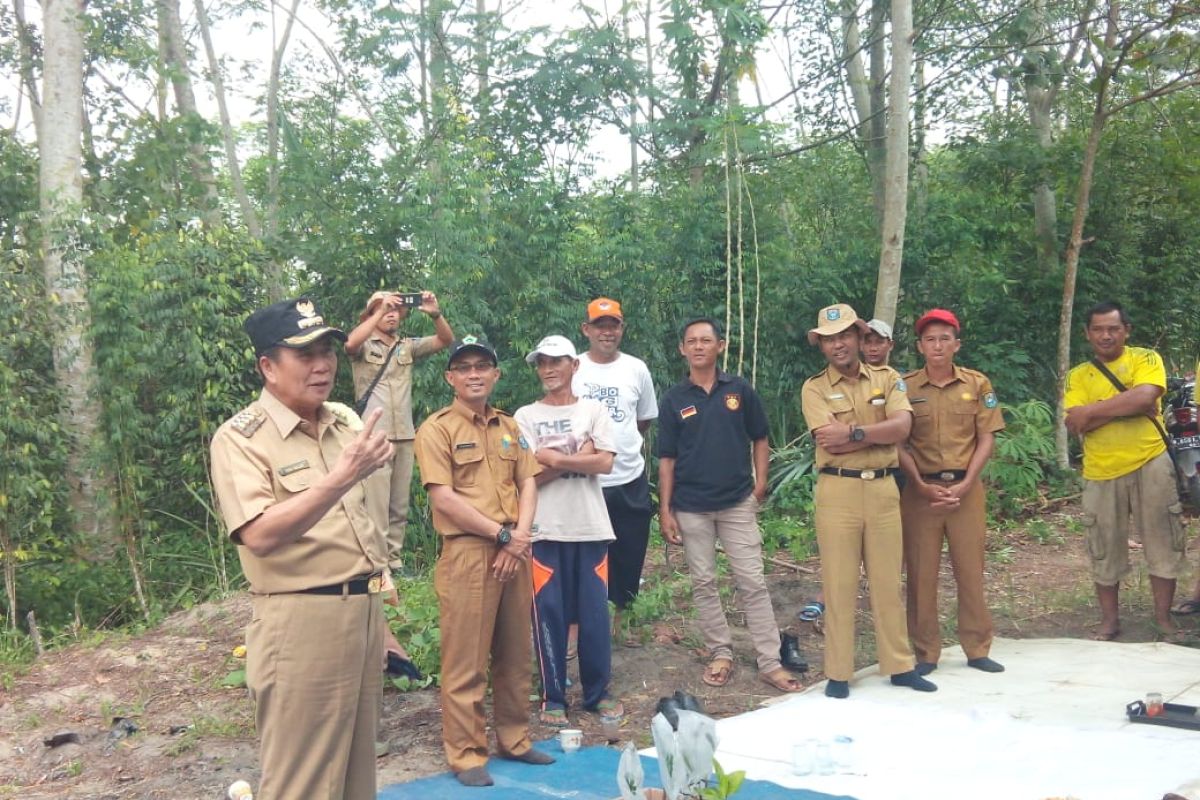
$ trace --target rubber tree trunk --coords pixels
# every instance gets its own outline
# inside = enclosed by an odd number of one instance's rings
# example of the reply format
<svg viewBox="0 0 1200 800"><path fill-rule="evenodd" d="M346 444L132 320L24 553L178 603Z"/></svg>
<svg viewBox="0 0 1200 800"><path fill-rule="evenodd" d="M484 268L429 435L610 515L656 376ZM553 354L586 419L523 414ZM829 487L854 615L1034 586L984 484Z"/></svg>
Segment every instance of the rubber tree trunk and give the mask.
<svg viewBox="0 0 1200 800"><path fill-rule="evenodd" d="M160 61L171 83L177 110L180 116L198 124L203 121L198 112L189 67L181 20L179 0L157 0L157 14ZM200 208L205 225L211 229L222 225L217 187L211 161L204 145L198 141L191 141L188 146L188 166L193 179L200 188Z"/></svg>
<svg viewBox="0 0 1200 800"><path fill-rule="evenodd" d="M73 228L82 208L83 48L83 0L46 0L43 4L44 46L42 101L42 121L38 133L40 210L43 227L43 260L45 291L55 309L55 327L49 332L56 380L62 400L61 423L69 438L67 476L71 509L85 542L101 553L112 551L112 522L100 513L97 499L98 477L88 457L97 428L96 407L90 402L93 376L92 353L86 334L90 315L86 293L86 266Z"/></svg>
<svg viewBox="0 0 1200 800"><path fill-rule="evenodd" d="M892 70L889 91L890 110L888 122L884 209L881 236L882 242L874 317L890 323L894 322L898 301L907 212L909 153L909 94L911 86L912 56L912 0L891 0L892 24Z"/></svg>
<svg viewBox="0 0 1200 800"><path fill-rule="evenodd" d="M213 43L207 11L203 0L194 0L195 10L210 72L210 79L218 107L223 143L232 187L246 228L254 238L261 240L263 235L257 212L250 200L242 176L231 119L228 109L224 82L220 63Z"/></svg>

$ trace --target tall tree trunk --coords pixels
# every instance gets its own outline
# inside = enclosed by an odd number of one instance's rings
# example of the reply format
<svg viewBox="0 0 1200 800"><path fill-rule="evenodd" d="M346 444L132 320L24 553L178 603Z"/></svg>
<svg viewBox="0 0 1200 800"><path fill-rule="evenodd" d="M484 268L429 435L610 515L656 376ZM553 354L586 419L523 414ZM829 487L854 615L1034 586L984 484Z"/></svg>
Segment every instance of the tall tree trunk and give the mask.
<svg viewBox="0 0 1200 800"><path fill-rule="evenodd" d="M197 110L195 96L191 79L181 20L179 0L156 0L159 44L159 58L171 83L178 113L186 120L199 125L204 121ZM216 181L209 155L204 145L198 141L191 141L188 146L188 166L193 178L201 189L200 205L205 225L211 228L221 226L221 218Z"/></svg>
<svg viewBox="0 0 1200 800"><path fill-rule="evenodd" d="M629 132L628 137L630 164L629 190L636 195L640 188L638 152L636 129L638 113L638 97L636 89L631 89L629 98L628 111L628 122ZM627 3L622 6L622 16L623 34L626 45L626 53L631 63L634 58L633 46L630 23L631 4Z"/></svg>
<svg viewBox="0 0 1200 800"><path fill-rule="evenodd" d="M884 205L884 183L886 155L885 137L886 113L881 83L884 66L875 62L883 58L882 0L872 0L871 24L867 46L862 41L858 19L858 5L856 0L842 0L840 7L842 27L842 49L847 81L857 121L856 134L867 161L876 225L881 225ZM870 53L872 74L869 78L863 52Z"/></svg>
<svg viewBox="0 0 1200 800"><path fill-rule="evenodd" d="M888 181L888 147L889 114L895 114L895 106L888 107L885 96L887 72L885 20L887 0L871 0L870 27L868 34L868 47L870 58L870 92L871 114L869 121L869 138L867 144L868 161L872 177L873 196L877 223L882 227L885 214L884 206L889 190L885 185ZM893 21L893 41L895 41L895 21ZM895 53L893 52L893 71L895 68ZM909 2L909 13L911 21L911 2ZM909 79L906 74L906 87Z"/></svg>
<svg viewBox="0 0 1200 800"><path fill-rule="evenodd" d="M913 199L918 222L918 229L927 212L928 202L928 169L926 143L926 94L925 57L915 45L922 40L918 38L914 43L914 78L915 88L914 95L913 166L913 180L914 184Z"/></svg>
<svg viewBox="0 0 1200 800"><path fill-rule="evenodd" d="M13 0L13 8L17 28L18 60L21 83L30 102L32 116L36 133L40 130L41 122L41 101L35 77L33 62L33 52L35 48L26 19L25 12L24 0Z"/></svg>
<svg viewBox="0 0 1200 800"><path fill-rule="evenodd" d="M435 215L441 216L441 196L442 177L448 102L447 72L449 59L445 21L447 6L446 0L429 0L427 5L429 40L429 110L430 130L428 171Z"/></svg>
<svg viewBox="0 0 1200 800"><path fill-rule="evenodd" d="M1083 230L1090 206L1090 194L1101 137L1108 118L1107 106L1108 92L1114 72L1112 60L1117 43L1120 8L1119 0L1109 0L1102 59L1094 85L1096 96L1090 127L1077 184L1071 229L1064 255L1064 277L1057 346L1056 399L1057 423L1055 440L1057 461L1060 468L1066 469L1069 465L1068 434L1062 422L1065 416L1064 393L1066 375L1070 368L1070 349L1074 302L1080 253L1083 245Z"/></svg>
<svg viewBox="0 0 1200 800"><path fill-rule="evenodd" d="M38 139L40 204L43 227L44 278L47 295L57 311L51 337L55 377L63 402L61 423L70 437L67 470L71 508L86 544L107 552L112 546L110 521L100 513L97 498L97 476L88 457L97 427L96 408L92 400L92 353L85 333L89 318L85 266L73 228L82 207L83 47L84 0L47 0L43 3L44 47L42 123Z"/></svg>
<svg viewBox="0 0 1200 800"><path fill-rule="evenodd" d="M283 32L275 41L267 92L267 140L268 160L266 224L265 236L273 246L278 238L279 226L279 128L280 124L279 93L283 60L300 0L293 0L285 24ZM267 283L268 298L274 303L284 298L284 284L282 265L277 256L271 258Z"/></svg>
<svg viewBox="0 0 1200 800"><path fill-rule="evenodd" d="M218 107L223 142L232 186L245 224L247 229L254 238L261 240L263 235L257 212L251 202L243 180L236 148L236 141L226 100L226 95L221 66L213 44L208 16L203 0L194 0L195 9L210 71L210 77Z"/></svg>
<svg viewBox="0 0 1200 800"><path fill-rule="evenodd" d="M890 324L894 322L898 299L906 221L909 154L909 93L911 85L912 55L912 0L891 0L892 29L892 67L889 91L890 106L887 140L885 195L879 274L874 316Z"/></svg>

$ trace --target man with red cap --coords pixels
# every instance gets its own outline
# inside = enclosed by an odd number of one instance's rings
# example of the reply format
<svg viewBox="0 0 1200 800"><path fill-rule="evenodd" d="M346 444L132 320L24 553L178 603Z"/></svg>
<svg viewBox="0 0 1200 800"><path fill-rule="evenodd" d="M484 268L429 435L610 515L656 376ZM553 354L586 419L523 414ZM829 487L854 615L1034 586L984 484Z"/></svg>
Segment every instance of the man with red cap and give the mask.
<svg viewBox="0 0 1200 800"><path fill-rule="evenodd" d="M913 424L907 445L899 450L900 462L908 477L901 503L907 583L907 620L920 674L925 675L936 669L941 652L941 631L938 616L938 583L943 540L947 542L957 589L957 633L969 666L992 674L1005 668L988 656L994 629L984 596L983 580L986 527L985 493L980 476L993 451L995 433L1005 427L996 395L986 374L955 365L954 359L961 346L959 321L953 312L939 308L928 311L916 321L917 347L926 365L904 376L913 413Z"/></svg>
<svg viewBox="0 0 1200 800"><path fill-rule="evenodd" d="M912 423L905 383L891 367L871 367L860 360L861 338L869 328L849 305L837 304L820 310L816 327L808 332L809 343L820 347L829 367L806 381L801 392L802 410L816 448L815 522L826 602L825 649L826 696L846 699L854 669L854 628L860 565L865 565L876 632L876 650L881 672L897 685L931 693L938 687L916 673L899 595L902 552L898 489L893 476L899 472L897 446L907 438Z"/></svg>

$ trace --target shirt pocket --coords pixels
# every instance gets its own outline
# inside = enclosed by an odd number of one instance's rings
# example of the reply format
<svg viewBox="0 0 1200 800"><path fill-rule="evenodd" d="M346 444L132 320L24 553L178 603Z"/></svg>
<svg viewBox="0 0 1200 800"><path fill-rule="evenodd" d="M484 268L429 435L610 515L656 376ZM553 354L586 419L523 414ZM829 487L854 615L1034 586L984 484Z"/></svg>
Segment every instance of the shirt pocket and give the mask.
<svg viewBox="0 0 1200 800"><path fill-rule="evenodd" d="M412 344L405 342L396 348L395 360L399 365L412 365L414 362Z"/></svg>
<svg viewBox="0 0 1200 800"><path fill-rule="evenodd" d="M276 471L276 479L281 488L290 495L298 494L306 490L310 487L317 477L311 468L305 468L283 475Z"/></svg>
<svg viewBox="0 0 1200 800"><path fill-rule="evenodd" d="M952 413L951 418L957 432L967 434L975 429L975 423L979 410L979 402L977 398L970 400L958 400L952 406Z"/></svg>
<svg viewBox="0 0 1200 800"><path fill-rule="evenodd" d="M855 411L854 406L850 399L845 397L831 398L828 401L828 408L838 421L844 423L855 421ZM824 419L819 424L824 424Z"/></svg>
<svg viewBox="0 0 1200 800"><path fill-rule="evenodd" d="M378 366L380 366L385 362L387 354L387 350L380 350L367 346L363 351L362 358L364 362Z"/></svg>
<svg viewBox="0 0 1200 800"><path fill-rule="evenodd" d="M484 458L483 448L477 445L473 447L454 450L452 455L453 469L454 486L471 487L476 485Z"/></svg>

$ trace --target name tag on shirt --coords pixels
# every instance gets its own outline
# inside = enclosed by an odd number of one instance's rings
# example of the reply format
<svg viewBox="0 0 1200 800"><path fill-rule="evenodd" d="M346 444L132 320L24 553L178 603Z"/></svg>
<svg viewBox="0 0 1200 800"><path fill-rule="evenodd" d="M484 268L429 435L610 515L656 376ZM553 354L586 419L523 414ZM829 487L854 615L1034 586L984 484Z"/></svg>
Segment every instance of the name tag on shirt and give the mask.
<svg viewBox="0 0 1200 800"><path fill-rule="evenodd" d="M455 445L455 450L465 450L474 448L477 446L475 442L463 442Z"/></svg>
<svg viewBox="0 0 1200 800"><path fill-rule="evenodd" d="M280 467L277 471L280 476L287 476L296 472L309 468L309 464L307 460L302 460L288 465Z"/></svg>

